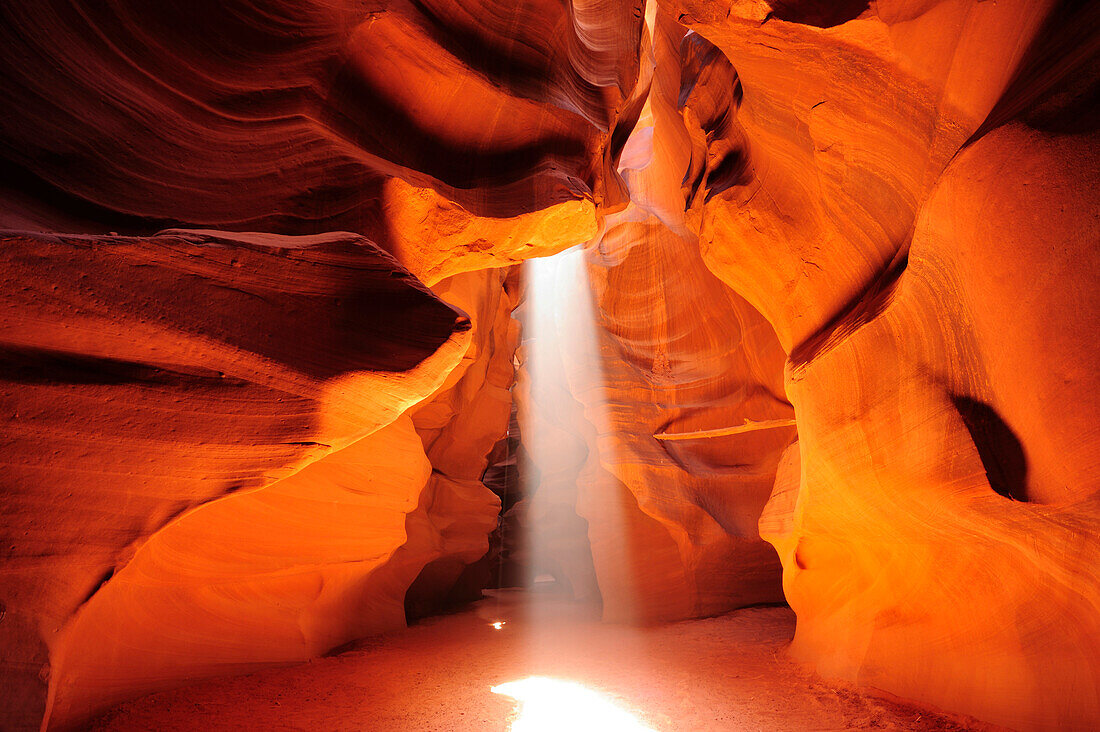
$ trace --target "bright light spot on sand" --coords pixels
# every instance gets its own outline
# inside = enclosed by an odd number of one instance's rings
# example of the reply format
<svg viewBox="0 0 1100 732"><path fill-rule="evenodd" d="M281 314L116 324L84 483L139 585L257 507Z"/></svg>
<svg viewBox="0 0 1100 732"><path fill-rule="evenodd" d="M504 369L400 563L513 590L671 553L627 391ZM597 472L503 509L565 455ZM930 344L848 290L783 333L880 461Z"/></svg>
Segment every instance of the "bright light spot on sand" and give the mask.
<svg viewBox="0 0 1100 732"><path fill-rule="evenodd" d="M520 714L511 727L511 732L649 732L655 732L629 713L621 709L600 694L577 683L542 677L532 677L491 687L492 692L514 698L522 704Z"/></svg>
<svg viewBox="0 0 1100 732"><path fill-rule="evenodd" d="M499 630L503 628L507 621L499 620L493 622L490 624L494 629Z"/></svg>

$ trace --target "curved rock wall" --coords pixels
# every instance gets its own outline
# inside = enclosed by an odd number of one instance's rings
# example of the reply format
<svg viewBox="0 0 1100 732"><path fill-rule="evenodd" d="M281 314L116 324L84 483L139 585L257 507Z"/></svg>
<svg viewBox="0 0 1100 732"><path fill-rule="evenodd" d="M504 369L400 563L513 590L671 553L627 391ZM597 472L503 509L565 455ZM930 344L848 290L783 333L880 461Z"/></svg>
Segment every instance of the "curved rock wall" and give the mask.
<svg viewBox="0 0 1100 732"><path fill-rule="evenodd" d="M587 253L585 265L593 294L592 323L563 323L560 339L568 382L588 424L589 467L579 475L577 512L586 520L606 619L646 622L712 615L750 604L782 601L776 556L758 535L757 522L773 485L779 456L795 437L793 411L782 389L783 352L773 330L758 313L707 270L685 213L692 174L702 168L721 173L721 164L698 150L680 113L683 28L651 6L646 25L652 42L642 49L651 80L639 121L625 145L618 168L632 203L608 219L603 237ZM591 330L594 346L578 343L576 333ZM693 104L696 116L713 125L700 103Z"/></svg>
<svg viewBox="0 0 1100 732"><path fill-rule="evenodd" d="M379 429L436 389L469 346L470 319L442 303L390 257L359 236L343 234L299 238L179 232L146 239L12 234L4 239L3 367L5 416L3 533L5 617L0 627L6 687L12 689L5 726L25 726L42 717L46 682L53 680L65 625L121 573L149 537L186 519L206 503L263 488ZM187 562L175 571L191 572Z"/></svg>
<svg viewBox="0 0 1100 732"><path fill-rule="evenodd" d="M488 535L496 528L502 502L482 481L492 451L498 441L507 434L512 404L511 388L515 378L513 361L519 340L519 324L512 316L517 296L511 271L495 269L457 275L437 285L433 290L447 302L472 314L475 325L471 347L436 395L412 412L412 418L432 466L432 474L421 501L428 522L423 533L429 538L421 552L425 563L404 597L405 605L418 616L429 614L452 602L479 598L482 585L469 586L462 574L489 551ZM405 550L409 551L414 540L412 530Z"/></svg>
<svg viewBox="0 0 1100 732"><path fill-rule="evenodd" d="M1086 3L976 2L842 4L738 2L727 16L705 3L668 3L682 20L719 47L735 68L743 94L727 135L743 165L734 184L709 193L696 221L707 266L768 317L789 356L785 387L797 415L799 442L785 455L761 529L784 561L784 593L799 617L794 651L822 672L1020 729L1091 729L1100 718L1097 553L1100 542L1094 357L1100 302L1097 298L1096 131L1095 61L1100 38L1097 11Z"/></svg>
<svg viewBox="0 0 1100 732"><path fill-rule="evenodd" d="M79 609L53 646L54 679L50 725L58 729L87 718L127 698L203 677L247 672L265 664L306 660L354 639L404 626L409 597L428 611L445 599L463 569L483 556L500 507L494 495L479 482L489 449L506 427L516 327L510 316L512 304L503 288L504 269L457 276L435 287L438 295L469 312L474 323L464 355L422 405L378 431L328 455L263 490L230 495L200 507L149 536L131 560Z"/></svg>
<svg viewBox="0 0 1100 732"><path fill-rule="evenodd" d="M51 663L56 668L49 726L63 729L129 698L209 676L246 673L268 664L307 660L354 639L404 626L402 595L416 569L394 572L391 562L407 543L407 529L432 470L408 417L403 415L388 426L262 490L229 496L206 504L150 536L133 558L80 609L55 645Z"/></svg>
<svg viewBox="0 0 1100 732"><path fill-rule="evenodd" d="M1096 174L1074 163L1080 151L1073 138L1052 141L1016 125L995 131L962 152L948 168L920 215L905 271L880 315L789 371L788 391L799 415L801 480L786 530L769 535L786 561L785 594L800 616L795 652L828 673L1019 729L1090 729L1100 714L1100 616L1095 612L1100 596L1100 505L1096 473L1097 437L1089 428L1096 378L1089 341L1100 318L1096 290L1095 224L1083 230L1074 218L1046 215L1041 235L1018 204L1028 187L995 174L1009 159L1017 170L1040 171L1050 189L1029 200L1056 209L1079 196L1080 182ZM1020 274L1007 276L990 264L1007 244ZM1062 244L1052 249L1045 233L1053 231ZM1065 324L1056 336L1048 318ZM1083 320L1064 320L1077 311Z"/></svg>
<svg viewBox="0 0 1100 732"><path fill-rule="evenodd" d="M426 281L563 248L596 232L596 204L604 201L606 143L635 81L639 24L634 1L496 3L482 0L341 2L168 2L154 10L135 0L40 2L19 0L0 8L0 100L7 112L0 124L2 176L0 226L23 229L150 234L171 224L304 235L335 230L358 231L395 254Z"/></svg>
<svg viewBox="0 0 1100 732"><path fill-rule="evenodd" d="M619 190L604 191L610 142L635 82L640 21L633 2L562 3L404 2L166 3L154 9L128 1L73 2L6 4L0 11L0 168L0 227L99 234L85 237L17 236L7 248L6 400L12 404L3 531L11 539L3 569L4 727L69 726L117 699L187 679L315 655L352 638L402 623L407 589L429 608L446 598L463 567L483 554L497 515L497 500L480 482L486 455L505 430L515 333L502 266L589 239L598 227L597 205L618 201ZM404 470L391 470L380 451L407 456ZM455 312L416 281L420 279L470 315Z"/></svg>
<svg viewBox="0 0 1100 732"><path fill-rule="evenodd" d="M639 232L628 227L616 233L638 238L619 262L613 264L594 256L588 263L595 291L601 370L573 373L586 414L595 426L599 463L628 493L619 508L604 504L611 500L607 480L581 481L579 512L588 522L606 619L653 621L713 615L746 605L782 601L776 556L758 535L757 522L770 493L779 456L795 435L793 412L781 389L783 354L770 327L758 314L707 271L692 243L658 226ZM608 513L618 510L626 515L639 513L637 536L625 542Z"/></svg>
<svg viewBox="0 0 1100 732"><path fill-rule="evenodd" d="M602 597L604 619L621 622L652 622L717 614L744 605L782 601L778 561L773 549L760 539L756 524L772 489L780 455L795 437L793 410L782 393L783 353L768 323L706 269L693 242L676 235L655 221L645 226L624 223L611 231L600 246L620 253L569 252L529 272L524 312L525 334L517 392L523 436L536 473L516 516L528 539L526 561L536 573L551 573L579 598Z"/></svg>
<svg viewBox="0 0 1100 732"><path fill-rule="evenodd" d="M782 601L776 556L760 538L756 524L770 493L780 455L795 437L793 412L781 386L784 356L771 325L705 268L685 203L702 190L693 178L722 175L730 166L707 145L705 133L693 139L680 110L684 29L650 5L644 46L638 121L624 145L617 169L631 202L606 218L601 236L585 251L560 254L556 263L529 269L528 338L520 389L524 439L539 473L539 484L531 500L532 528L553 520L559 536L573 536L577 525L585 526L606 620L648 622L711 615L746 605ZM588 568L576 541L549 543L541 551L555 557L575 591L587 583ZM719 105L734 98L731 89L706 106L700 94L691 97L693 114L711 129L721 127ZM710 90L736 78L726 61L726 74L709 75Z"/></svg>
<svg viewBox="0 0 1100 732"><path fill-rule="evenodd" d="M602 597L607 618L648 621L694 616L779 598L773 545L782 564L782 592L800 617L793 651L824 673L1019 729L1094 729L1100 716L1100 446L1095 359L1100 320L1097 195L1099 11L1094 3L1051 0L752 0L390 1L176 2L13 0L0 6L0 278L3 501L0 506L0 727L72 727L111 702L183 680L309 657L454 598L495 524L499 501L481 482L490 452L507 430L518 298L506 266L590 242L560 283L584 308L540 326L553 336L558 380L543 394L520 372L520 412L565 448L556 459L531 446L542 489L524 502L531 525L560 528L557 571L580 597ZM531 418L541 399L552 419Z"/></svg>

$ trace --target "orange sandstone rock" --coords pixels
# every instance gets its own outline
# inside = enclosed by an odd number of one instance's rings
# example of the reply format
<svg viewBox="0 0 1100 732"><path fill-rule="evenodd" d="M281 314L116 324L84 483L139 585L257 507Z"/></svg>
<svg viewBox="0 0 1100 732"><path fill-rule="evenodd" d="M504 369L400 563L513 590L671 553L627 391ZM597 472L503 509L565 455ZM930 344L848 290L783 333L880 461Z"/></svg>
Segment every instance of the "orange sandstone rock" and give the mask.
<svg viewBox="0 0 1100 732"><path fill-rule="evenodd" d="M496 528L501 505L500 500L482 481L492 449L507 433L512 407L511 387L515 379L513 360L519 339L519 324L512 316L516 296L513 279L507 270L496 269L456 275L433 287L442 300L471 314L474 324L472 343L458 366L437 393L410 412L432 466L432 474L420 502L429 528L424 544L416 546L411 532L404 551L419 551L422 567L404 596L405 605L419 616L438 609L449 602L480 597L481 586L457 586L468 566L480 560L489 551L488 536Z"/></svg>
<svg viewBox="0 0 1100 732"><path fill-rule="evenodd" d="M823 673L1022 730L1093 729L1100 723L1100 440L1096 428L1096 334L1100 329L1096 66L1100 21L1096 4L1050 0L664 1L441 0L164 3L13 0L0 8L0 226L94 235L6 234L0 242L0 378L4 501L0 505L0 727L71 727L119 699L192 679L307 658L453 600L497 521L498 500L482 481L489 454L507 429L512 379L539 487L508 516L534 532L526 561L566 582L577 598L602 598L607 619L649 621L697 616L779 598L777 556L786 597L799 616L794 652ZM546 279L558 310L535 310L514 375L516 289L505 266L587 242L591 247Z"/></svg>
<svg viewBox="0 0 1100 732"><path fill-rule="evenodd" d="M50 729L68 728L132 697L212 676L247 673L270 664L309 660L351 640L404 626L402 596L415 570L396 574L388 564L406 542L406 524L428 482L432 469L408 417L403 415L393 423L261 490L230 495L197 508L150 536L133 558L77 611L54 645Z"/></svg>
<svg viewBox="0 0 1100 732"><path fill-rule="evenodd" d="M529 283L527 324L531 338L524 346L519 391L523 436L539 476L522 526L532 534L534 569L563 578L578 597L590 596L593 569L606 620L648 622L714 614L748 604L782 601L777 558L757 533L757 520L772 488L779 456L794 437L793 411L781 392L782 353L771 329L755 311L708 272L693 245L660 226L625 224L611 233L630 242L621 259L571 253L579 261L549 275L540 270L537 284ZM596 295L590 305L586 282L590 276ZM554 292L554 303L538 302Z"/></svg>
<svg viewBox="0 0 1100 732"><path fill-rule="evenodd" d="M789 356L786 387L797 417L799 441L782 459L773 496L759 526L783 559L785 596L800 617L794 652L823 672L1018 729L1092 729L1100 718L1096 553L1100 543L1094 415L1097 258L1095 72L1097 14L1085 5L1034 2L980 3L944 1L913 4L735 3L727 17L700 3L672 3L682 20L724 52L744 89L731 140L746 164L736 182L696 208L703 255L711 269L769 318Z"/></svg>
<svg viewBox="0 0 1100 732"><path fill-rule="evenodd" d="M50 727L65 728L136 695L211 676L242 673L273 663L308 660L348 641L404 626L406 605L423 614L445 601L464 569L487 552L487 536L495 526L500 502L480 481L489 449L504 432L510 406L511 362L518 334L501 269L456 276L436 287L436 293L471 315L473 326L466 352L431 397L387 427L321 459L263 490L227 496L193 511L150 537L133 559L84 606L65 629L52 654L55 684L50 713Z"/></svg>
<svg viewBox="0 0 1100 732"><path fill-rule="evenodd" d="M358 235L336 234L302 238L177 231L146 239L9 234L0 248L5 281L2 335L5 421L3 530L5 623L0 624L5 687L11 689L4 726L25 727L43 716L46 681L56 682L64 628L81 608L88 606L157 531L177 525L206 503L262 488L373 433L438 388L469 346L469 319L438 300L386 254ZM162 561L154 547L150 562Z"/></svg>
<svg viewBox="0 0 1100 732"><path fill-rule="evenodd" d="M585 273L564 271L559 276L589 279L593 293L578 293L575 298L592 298L591 312L558 309L557 336L566 382L582 408L589 464L580 473L576 512L586 520L605 618L647 622L717 614L739 606L782 600L775 555L759 536L756 523L773 485L780 455L795 436L793 413L781 386L784 355L773 330L755 310L707 270L688 225L693 174L715 181L726 166L723 156L701 156L680 111L684 29L655 9L647 21L652 40L642 61L652 68L652 79L639 120L623 150L619 168L632 203L608 219L606 232L587 254ZM694 95L695 118L710 128L721 114L709 113Z"/></svg>
<svg viewBox="0 0 1100 732"><path fill-rule="evenodd" d="M49 6L30 1L9 3L0 11L0 97L4 104L0 227L146 235L173 225L300 234L339 230L358 231L399 256L409 269L430 283L461 271L513 263L526 256L552 253L594 234L611 152L608 143L637 75L639 25L632 2L475 2L471 0L267 3L250 0L162 6L153 11L135 0L69 1Z"/></svg>
<svg viewBox="0 0 1100 732"><path fill-rule="evenodd" d="M783 354L771 328L756 311L708 273L692 244L660 227L630 233L639 238L620 263L608 264L593 256L588 267L595 288L601 370L573 373L586 414L596 427L596 449L601 466L630 493L619 509L604 503L615 500L606 480L582 481L579 513L587 519L607 618L655 620L712 615L750 604L782 601L775 556L759 536L756 524L774 482L779 455L795 436L793 413L781 386ZM618 537L615 512L640 514L634 540ZM620 547L606 558L600 549Z"/></svg>

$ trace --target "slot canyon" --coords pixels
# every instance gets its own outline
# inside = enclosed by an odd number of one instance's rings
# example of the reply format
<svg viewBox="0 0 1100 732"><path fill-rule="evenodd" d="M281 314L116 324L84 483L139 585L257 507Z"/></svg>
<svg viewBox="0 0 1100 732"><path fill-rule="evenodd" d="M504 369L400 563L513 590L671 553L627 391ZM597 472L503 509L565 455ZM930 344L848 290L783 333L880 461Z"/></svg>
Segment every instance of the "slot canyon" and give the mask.
<svg viewBox="0 0 1100 732"><path fill-rule="evenodd" d="M1100 730L1100 4L1089 0L91 0L2 0L0 33L0 730L706 731L888 730Z"/></svg>

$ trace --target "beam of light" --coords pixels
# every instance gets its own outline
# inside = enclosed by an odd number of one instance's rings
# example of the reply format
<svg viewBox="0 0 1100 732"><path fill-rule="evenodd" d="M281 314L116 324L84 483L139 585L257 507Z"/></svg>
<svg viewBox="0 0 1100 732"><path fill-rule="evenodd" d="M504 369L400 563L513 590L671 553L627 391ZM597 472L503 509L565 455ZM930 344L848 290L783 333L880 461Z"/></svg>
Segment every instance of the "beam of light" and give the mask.
<svg viewBox="0 0 1100 732"><path fill-rule="evenodd" d="M528 396L519 411L520 431L534 471L525 482L536 487L529 503L526 547L533 577L548 572L577 599L603 600L604 618L627 620L637 616L637 574L643 571L633 543L641 511L621 476L627 471L619 454L630 427L622 425L624 410L608 402L614 385L616 398L622 399L621 385L608 383L608 368L617 369L623 357L602 321L601 299L607 297L611 282L600 276L622 261L634 245L645 242L651 226L657 223L679 230L684 228L684 201L679 183L668 185L670 169L679 182L691 161L656 144L656 130L686 133L676 110L647 102L640 118L627 140L618 169L630 192L631 203L622 211L605 216L606 227L597 239L547 258L524 262L527 301L522 314L524 361L520 379ZM645 0L645 28L651 39L656 32L657 2ZM655 48L647 42L645 63L656 65ZM534 614L546 613L535 603Z"/></svg>
<svg viewBox="0 0 1100 732"><path fill-rule="evenodd" d="M512 723L510 732L655 732L633 715L617 706L603 695L577 683L545 677L530 677L490 687L492 692L513 698L521 704L519 716Z"/></svg>
<svg viewBox="0 0 1100 732"><path fill-rule="evenodd" d="M521 433L535 473L524 478L533 489L526 528L527 586L548 589L555 584L577 600L590 600L599 596L587 537L587 524L579 515L581 485L591 483L590 473L598 466L597 435L585 403L601 401L604 381L592 288L587 273L585 248L578 246L551 257L525 261L526 301L523 314L523 363L520 386L526 395L519 412ZM529 609L536 615L544 614L541 605L550 599L539 594Z"/></svg>

